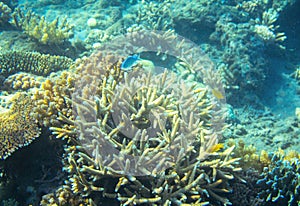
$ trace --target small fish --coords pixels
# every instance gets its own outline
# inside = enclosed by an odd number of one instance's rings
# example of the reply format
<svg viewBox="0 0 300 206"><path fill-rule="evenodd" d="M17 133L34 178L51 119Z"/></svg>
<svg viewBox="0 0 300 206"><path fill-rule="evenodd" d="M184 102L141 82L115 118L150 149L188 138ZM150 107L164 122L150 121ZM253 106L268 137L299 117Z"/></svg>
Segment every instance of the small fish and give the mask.
<svg viewBox="0 0 300 206"><path fill-rule="evenodd" d="M140 60L140 55L136 54L135 54L131 56L129 56L123 61L121 65L121 69L125 71L128 71L132 69L132 67L136 65L138 60Z"/></svg>
<svg viewBox="0 0 300 206"><path fill-rule="evenodd" d="M219 143L214 145L209 149L209 152L214 153L214 152L218 152L220 150L224 148L224 144Z"/></svg>
<svg viewBox="0 0 300 206"><path fill-rule="evenodd" d="M215 89L212 89L212 93L217 99L221 100L225 98L222 93L222 92L217 89L217 88L213 88Z"/></svg>

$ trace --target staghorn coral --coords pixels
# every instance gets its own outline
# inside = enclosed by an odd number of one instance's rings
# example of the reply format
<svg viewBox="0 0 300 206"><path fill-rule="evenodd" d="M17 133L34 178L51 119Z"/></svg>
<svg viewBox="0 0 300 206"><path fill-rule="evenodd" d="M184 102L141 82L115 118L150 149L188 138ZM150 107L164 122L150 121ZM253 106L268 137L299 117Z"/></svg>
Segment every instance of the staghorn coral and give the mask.
<svg viewBox="0 0 300 206"><path fill-rule="evenodd" d="M122 205L137 204L150 204L154 205L192 203L203 204L210 202L219 202L223 204L230 204L224 195L230 191L228 183L234 178L234 173L240 170L234 166L238 160L230 157L234 147L229 148L223 152L217 152L222 146L217 143L223 126L224 114L216 98L208 87L193 81L186 82L173 72L167 70L158 74L144 71L143 65L139 65L129 73L120 72L118 64L113 57L103 58L103 54L92 55L92 61L84 61L88 66L80 66L79 80L72 99L75 115L74 119L68 119L61 114L60 118L71 124L68 130L60 126L50 128L57 137L69 138L73 143L66 148L65 169L69 174L69 179L67 183L75 194L82 195L92 198L96 205L102 201L96 197L100 195L108 199L117 199ZM208 79L212 77L216 87L220 82L213 71L197 73L199 79L202 73L202 81L212 84ZM187 64L188 68L194 72L195 61L194 64ZM110 66L105 67L107 59L114 59L108 62ZM86 85L89 80L92 84Z"/></svg>
<svg viewBox="0 0 300 206"><path fill-rule="evenodd" d="M60 56L52 56L47 54L43 54L36 52L11 51L10 51L8 52L0 53L0 75L7 77L12 74L19 72L26 72L38 75L46 76L52 72L66 69L70 68L73 63L73 60L66 57Z"/></svg>
<svg viewBox="0 0 300 206"><path fill-rule="evenodd" d="M31 110L34 108L34 104L32 103L30 95L23 93L16 93L10 101L7 103L12 105L6 109L2 109L0 117L0 135L1 139L0 150L0 158L5 159L18 149L27 145L40 135L40 129L37 124L36 119L30 115Z"/></svg>
<svg viewBox="0 0 300 206"><path fill-rule="evenodd" d="M12 19L11 23L30 37L36 40L42 44L54 44L59 45L71 38L73 34L72 30L73 26L69 25L66 18L62 19L60 22L58 17L50 23L46 21L44 16L41 17L29 10L26 14L17 7L12 15Z"/></svg>
<svg viewBox="0 0 300 206"><path fill-rule="evenodd" d="M142 1L139 5L138 3L137 14L137 18L135 18L135 20L136 24L141 25L145 28L151 30L166 30L173 26L173 19L171 18L172 12L172 11L171 7L174 2L174 0L168 0L166 1L155 2L153 1Z"/></svg>
<svg viewBox="0 0 300 206"><path fill-rule="evenodd" d="M260 175L259 179L256 184L257 187L260 187L259 197L265 200L267 205L289 205L287 206L299 205L300 201L300 178L299 171L300 167L299 160L299 153L297 158L293 158L287 157L282 152L282 150L278 150L280 151L274 154L271 160L271 164L264 168L263 172Z"/></svg>

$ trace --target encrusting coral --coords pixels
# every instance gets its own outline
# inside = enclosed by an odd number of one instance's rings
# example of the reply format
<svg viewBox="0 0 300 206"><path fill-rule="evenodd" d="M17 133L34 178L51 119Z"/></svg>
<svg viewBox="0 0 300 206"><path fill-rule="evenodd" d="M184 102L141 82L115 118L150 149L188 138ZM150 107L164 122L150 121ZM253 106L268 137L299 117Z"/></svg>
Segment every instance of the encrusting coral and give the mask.
<svg viewBox="0 0 300 206"><path fill-rule="evenodd" d="M17 93L5 104L12 105L7 108L2 108L0 118L0 139L1 137L0 146L0 158L5 159L18 149L27 145L40 135L40 129L35 118L30 115L30 113L34 106L30 96L24 93Z"/></svg>
<svg viewBox="0 0 300 206"><path fill-rule="evenodd" d="M0 53L0 75L7 77L8 76L18 72L26 72L38 75L46 76L52 72L66 69L70 68L73 63L73 60L69 58L61 56L56 56L47 54L43 54L36 52L12 51Z"/></svg>
<svg viewBox="0 0 300 206"><path fill-rule="evenodd" d="M66 18L62 19L60 22L58 17L51 22L47 22L44 16L41 17L29 10L26 14L17 7L12 15L12 19L11 23L30 37L36 40L42 44L54 44L59 45L71 38L73 34L72 30L73 26L69 25Z"/></svg>

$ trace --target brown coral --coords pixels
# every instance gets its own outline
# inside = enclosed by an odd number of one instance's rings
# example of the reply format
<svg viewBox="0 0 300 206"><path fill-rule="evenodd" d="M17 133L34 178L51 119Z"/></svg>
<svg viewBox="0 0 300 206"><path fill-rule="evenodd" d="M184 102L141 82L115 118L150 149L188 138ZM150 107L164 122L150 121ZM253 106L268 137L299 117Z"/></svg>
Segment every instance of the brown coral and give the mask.
<svg viewBox="0 0 300 206"><path fill-rule="evenodd" d="M40 129L37 124L36 119L29 114L34 106L30 98L30 96L23 93L16 93L10 101L11 105L9 109L2 111L0 117L0 136L1 140L0 149L0 159L5 159L6 158L19 148L23 147L27 145L40 135Z"/></svg>
<svg viewBox="0 0 300 206"><path fill-rule="evenodd" d="M5 87L16 90L27 90L31 88L35 88L40 86L42 79L43 78L39 78L27 73L19 73L12 75L5 79L4 84Z"/></svg>
<svg viewBox="0 0 300 206"><path fill-rule="evenodd" d="M39 121L40 124L44 126L54 126L60 124L58 118L59 114L68 117L72 117L72 104L69 100L74 89L74 75L70 72L65 71L57 76L53 75L48 78L42 83L40 88L36 88L32 91L33 95L32 98L36 106L32 110L32 116Z"/></svg>
<svg viewBox="0 0 300 206"><path fill-rule="evenodd" d="M70 68L73 63L73 60L69 58L61 56L52 56L48 54L43 54L36 52L12 51L0 53L0 75L7 76L19 72L26 72L38 75L46 76L52 72L66 69Z"/></svg>

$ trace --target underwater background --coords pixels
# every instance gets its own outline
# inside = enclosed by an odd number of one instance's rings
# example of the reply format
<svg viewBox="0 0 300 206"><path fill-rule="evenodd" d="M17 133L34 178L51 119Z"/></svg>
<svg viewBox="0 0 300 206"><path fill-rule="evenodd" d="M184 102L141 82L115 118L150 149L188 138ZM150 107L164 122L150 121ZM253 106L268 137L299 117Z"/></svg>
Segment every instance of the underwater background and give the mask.
<svg viewBox="0 0 300 206"><path fill-rule="evenodd" d="M11 205L214 205L247 205L251 206L278 205L300 206L300 0L173 0L157 1L139 0L75 0L7 0L0 3L0 204L4 206Z"/></svg>

